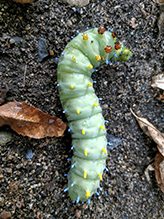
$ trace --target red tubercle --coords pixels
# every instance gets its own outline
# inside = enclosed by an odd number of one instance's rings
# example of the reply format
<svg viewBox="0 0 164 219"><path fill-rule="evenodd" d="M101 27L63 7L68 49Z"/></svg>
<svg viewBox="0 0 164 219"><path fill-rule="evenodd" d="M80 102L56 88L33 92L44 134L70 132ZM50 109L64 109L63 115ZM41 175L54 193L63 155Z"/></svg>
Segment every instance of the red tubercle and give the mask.
<svg viewBox="0 0 164 219"><path fill-rule="evenodd" d="M106 53L110 53L112 51L112 47L108 45L107 45L105 49Z"/></svg>
<svg viewBox="0 0 164 219"><path fill-rule="evenodd" d="M121 44L120 43L116 43L118 44L115 44L115 49L118 50L121 48Z"/></svg>
<svg viewBox="0 0 164 219"><path fill-rule="evenodd" d="M102 26L101 25L98 29L98 33L100 34L104 34L105 32L105 28Z"/></svg>
<svg viewBox="0 0 164 219"><path fill-rule="evenodd" d="M112 37L115 38L117 37L117 34L114 32L112 32Z"/></svg>

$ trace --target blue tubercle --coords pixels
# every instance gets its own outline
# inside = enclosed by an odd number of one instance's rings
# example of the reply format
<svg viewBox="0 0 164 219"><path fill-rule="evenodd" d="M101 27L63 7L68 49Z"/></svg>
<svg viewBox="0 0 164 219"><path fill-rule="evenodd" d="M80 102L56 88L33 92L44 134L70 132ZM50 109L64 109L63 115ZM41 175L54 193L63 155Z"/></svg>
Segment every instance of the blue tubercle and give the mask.
<svg viewBox="0 0 164 219"><path fill-rule="evenodd" d="M72 164L71 168L74 168L75 167L75 163L73 164Z"/></svg>
<svg viewBox="0 0 164 219"><path fill-rule="evenodd" d="M67 188L63 190L65 191L64 192L68 191L68 188Z"/></svg>
<svg viewBox="0 0 164 219"><path fill-rule="evenodd" d="M107 167L105 167L104 170L106 170L108 172L109 171Z"/></svg>
<svg viewBox="0 0 164 219"><path fill-rule="evenodd" d="M96 193L99 197L99 193L97 192Z"/></svg>
<svg viewBox="0 0 164 219"><path fill-rule="evenodd" d="M79 203L80 199L79 195L76 200L76 203Z"/></svg>
<svg viewBox="0 0 164 219"><path fill-rule="evenodd" d="M74 144L71 148L72 151L75 146L74 147Z"/></svg>
<svg viewBox="0 0 164 219"><path fill-rule="evenodd" d="M71 185L71 187L75 185L75 183L74 181Z"/></svg>
<svg viewBox="0 0 164 219"><path fill-rule="evenodd" d="M57 84L56 88L60 86L60 84Z"/></svg>
<svg viewBox="0 0 164 219"><path fill-rule="evenodd" d="M100 186L98 187L101 192L102 190L102 188Z"/></svg>

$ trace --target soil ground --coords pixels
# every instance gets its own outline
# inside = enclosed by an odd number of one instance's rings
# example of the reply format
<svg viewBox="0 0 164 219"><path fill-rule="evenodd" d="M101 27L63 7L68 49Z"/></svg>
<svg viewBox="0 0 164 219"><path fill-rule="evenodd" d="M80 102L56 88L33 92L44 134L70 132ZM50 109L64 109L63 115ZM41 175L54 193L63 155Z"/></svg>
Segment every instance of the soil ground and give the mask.
<svg viewBox="0 0 164 219"><path fill-rule="evenodd" d="M8 84L9 90L4 103L12 101L26 101L46 113L59 117L65 122L67 121L63 113L57 88L57 64L56 57L59 57L72 36L77 36L77 29L81 32L93 27L102 25L106 28L114 29L118 34L118 38L129 48L133 51L133 57L129 62L110 65L104 65L93 75L93 79L97 82L94 86L97 96L102 98L101 102L104 118L110 122L106 124L107 132L122 140L120 146L108 151L107 166L110 172L104 172L100 195L92 195L91 204L73 203L67 193L62 193L67 185L67 178L63 175L69 172L70 162L66 159L72 156L70 135L66 130L64 138L50 138L38 140L28 138L19 135L6 126L0 128L0 131L5 131L12 134L12 140L6 144L0 146L0 170L1 174L0 185L0 218L6 218L5 214L14 219L21 218L25 219L36 218L46 219L71 218L85 218L136 219L141 218L154 219L164 219L164 196L155 180L154 172L150 172L150 184L146 178L144 172L147 166L153 161L156 151L156 144L145 135L130 112L130 107L141 116L146 118L163 133L164 127L164 114L163 103L159 102L156 97L160 94L160 90L150 88L152 76L162 73L164 66L164 43L162 38L158 36L157 20L159 15L159 6L154 1L148 0L119 0L91 0L86 7L80 8L68 5L59 0L39 0L29 4L21 4L8 0L0 0L0 82ZM32 150L33 156L31 160L25 159L28 149ZM131 23L132 17L136 19L134 27ZM47 144L43 147L39 147L43 143ZM51 49L55 55L50 54ZM24 74L27 66L26 77Z"/></svg>

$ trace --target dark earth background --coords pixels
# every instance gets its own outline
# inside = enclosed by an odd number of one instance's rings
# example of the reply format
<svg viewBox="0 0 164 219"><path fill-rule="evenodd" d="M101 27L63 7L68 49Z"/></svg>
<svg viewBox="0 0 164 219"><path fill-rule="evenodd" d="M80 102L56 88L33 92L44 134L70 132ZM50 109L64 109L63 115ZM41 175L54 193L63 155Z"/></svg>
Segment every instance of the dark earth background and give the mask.
<svg viewBox="0 0 164 219"><path fill-rule="evenodd" d="M91 0L87 6L82 8L67 5L60 0L39 0L29 4L21 4L8 0L0 0L0 82L8 84L9 90L4 103L14 101L27 102L53 116L60 117L64 122L68 122L63 114L57 87L57 62L55 58L60 56L67 43L71 40L71 36L77 36L77 30L82 32L89 28L102 25L106 28L113 28L118 34L118 38L129 48L133 51L133 58L128 62L101 66L92 78L98 82L94 86L97 96L102 98L101 102L104 118L110 122L106 124L107 132L122 140L120 146L108 150L107 167L109 171L104 173L101 185L103 189L99 196L93 195L91 199L91 204L83 203L73 204L67 193L62 192L67 186L67 178L63 175L69 172L70 162L66 159L72 157L70 134L66 131L64 137L56 138L49 138L38 140L21 136L6 126L0 127L0 131L5 131L12 134L12 139L6 144L0 146L0 218L38 218L52 219L63 218L109 218L113 219L164 218L164 196L156 183L154 172L150 172L150 184L147 180L144 173L148 165L153 162L156 151L156 144L145 135L130 112L130 107L141 116L147 118L159 131L164 132L164 103L159 102L156 97L163 92L150 87L152 76L162 73L164 69L164 42L158 31L157 20L159 16L159 5L152 0L119 0L101 1ZM130 22L132 18L136 19L137 26L133 28ZM29 148L32 152L32 159L26 159ZM24 84L24 73L27 66L27 70Z"/></svg>

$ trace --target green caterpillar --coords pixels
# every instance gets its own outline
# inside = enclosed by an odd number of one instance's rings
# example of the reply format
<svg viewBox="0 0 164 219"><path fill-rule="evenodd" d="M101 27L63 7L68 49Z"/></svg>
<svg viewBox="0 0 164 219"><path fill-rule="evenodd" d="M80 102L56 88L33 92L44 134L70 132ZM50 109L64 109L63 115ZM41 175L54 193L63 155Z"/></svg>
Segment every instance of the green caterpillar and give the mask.
<svg viewBox="0 0 164 219"><path fill-rule="evenodd" d="M68 191L71 199L77 202L82 201L86 201L90 202L90 198L94 193L98 194L97 190L102 179L103 171L106 165L107 149L106 131L102 114L102 110L99 104L99 101L93 88L93 81L90 76L94 72L95 68L104 63L108 63L112 61L128 61L131 55L131 51L126 48L122 43L117 43L115 34L109 31L105 31L104 27L90 29L83 33L80 33L67 45L59 59L57 71L58 71L58 84L61 102L68 121L73 140L72 141L72 147L74 151L74 155L71 160L71 168L68 174L68 187L63 191Z"/></svg>

